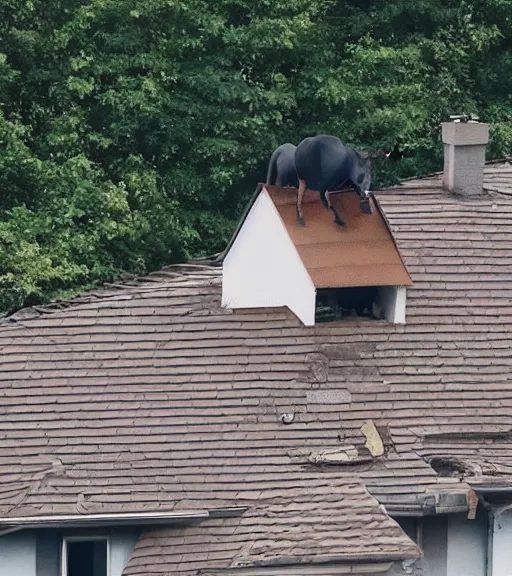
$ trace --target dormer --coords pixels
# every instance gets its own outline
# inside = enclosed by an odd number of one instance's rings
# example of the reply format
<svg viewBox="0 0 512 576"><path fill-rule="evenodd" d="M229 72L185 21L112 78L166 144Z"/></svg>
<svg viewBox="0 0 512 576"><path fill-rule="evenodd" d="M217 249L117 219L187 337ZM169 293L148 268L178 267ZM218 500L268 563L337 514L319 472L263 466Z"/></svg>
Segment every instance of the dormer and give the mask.
<svg viewBox="0 0 512 576"><path fill-rule="evenodd" d="M412 282L377 201L371 196L372 215L362 213L356 192L348 191L330 196L344 218L345 224L342 228L332 222L332 213L322 205L318 192L306 191L303 204L306 226L299 226L296 217L296 189L259 185L238 227L223 256L222 306L233 309L287 307L307 326L314 325L321 317L322 301L334 298L337 302L350 301L358 296L369 299L359 307L374 308L371 312L394 323L405 323L406 289Z"/></svg>

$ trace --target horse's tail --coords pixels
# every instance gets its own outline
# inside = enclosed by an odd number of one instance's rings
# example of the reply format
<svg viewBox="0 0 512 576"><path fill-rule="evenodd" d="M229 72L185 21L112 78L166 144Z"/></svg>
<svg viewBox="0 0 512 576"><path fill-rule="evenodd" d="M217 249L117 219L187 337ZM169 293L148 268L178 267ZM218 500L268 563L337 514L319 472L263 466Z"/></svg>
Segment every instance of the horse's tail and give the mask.
<svg viewBox="0 0 512 576"><path fill-rule="evenodd" d="M277 175L277 164L278 148L272 154L270 159L267 173L266 184L271 185L275 184Z"/></svg>

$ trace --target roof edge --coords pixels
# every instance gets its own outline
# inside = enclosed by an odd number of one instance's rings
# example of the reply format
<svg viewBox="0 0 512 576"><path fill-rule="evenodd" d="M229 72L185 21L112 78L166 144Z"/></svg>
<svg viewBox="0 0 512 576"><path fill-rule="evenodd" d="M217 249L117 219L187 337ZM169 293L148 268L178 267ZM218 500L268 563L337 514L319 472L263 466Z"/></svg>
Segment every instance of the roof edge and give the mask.
<svg viewBox="0 0 512 576"><path fill-rule="evenodd" d="M260 193L265 185L262 183L258 183L254 192L250 199L245 208L234 232L226 247L217 257L216 262L222 263L229 251L233 245L240 231L246 220L251 209Z"/></svg>
<svg viewBox="0 0 512 576"><path fill-rule="evenodd" d="M177 511L121 513L53 515L16 517L0 517L0 528L6 528L5 532L31 528L102 526L156 524L165 524L190 522L205 520L211 517L209 510Z"/></svg>
<svg viewBox="0 0 512 576"><path fill-rule="evenodd" d="M409 283L405 286L411 286L414 284L407 268L402 254L399 248L391 228L389 221L376 196L371 192L371 197L377 210L383 221L390 235L394 245L395 249L398 254L403 267L409 279Z"/></svg>
<svg viewBox="0 0 512 576"><path fill-rule="evenodd" d="M440 171L432 172L416 176L406 177L408 178L401 179L397 185L399 186L401 183L427 179L432 178L436 176L440 176L444 173L441 169ZM490 166L496 164L507 162L512 162L512 156L506 156L500 158L488 160L485 161L484 166Z"/></svg>

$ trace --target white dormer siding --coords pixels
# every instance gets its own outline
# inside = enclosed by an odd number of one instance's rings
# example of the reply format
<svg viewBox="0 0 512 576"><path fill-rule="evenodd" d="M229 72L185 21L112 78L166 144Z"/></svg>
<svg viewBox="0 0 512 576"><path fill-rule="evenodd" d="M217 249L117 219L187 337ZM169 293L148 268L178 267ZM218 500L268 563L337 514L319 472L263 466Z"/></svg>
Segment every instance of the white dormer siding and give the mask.
<svg viewBox="0 0 512 576"><path fill-rule="evenodd" d="M381 308L383 317L390 323L401 324L405 324L406 316L406 286L383 286L379 288L379 296L378 300Z"/></svg>
<svg viewBox="0 0 512 576"><path fill-rule="evenodd" d="M294 245L288 234L279 214L267 191L263 189L255 201L224 260L223 269L222 306L233 309L244 308L287 307L307 326L314 325L316 292L315 287Z"/></svg>

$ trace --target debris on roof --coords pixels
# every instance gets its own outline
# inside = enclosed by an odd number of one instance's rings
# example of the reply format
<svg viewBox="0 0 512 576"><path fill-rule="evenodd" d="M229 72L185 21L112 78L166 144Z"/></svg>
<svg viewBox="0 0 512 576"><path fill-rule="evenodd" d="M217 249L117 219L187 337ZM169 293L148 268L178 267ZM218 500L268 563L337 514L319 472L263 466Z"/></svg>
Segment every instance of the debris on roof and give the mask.
<svg viewBox="0 0 512 576"><path fill-rule="evenodd" d="M352 465L372 462L373 456L371 453L360 455L361 449L358 450L354 445L346 445L336 449L325 450L318 452L311 452L307 457L310 463L318 466L329 465Z"/></svg>
<svg viewBox="0 0 512 576"><path fill-rule="evenodd" d="M376 427L372 420L369 420L361 426L361 430L364 435L366 439L365 447L368 449L372 456L377 457L384 455L384 448L382 440Z"/></svg>

